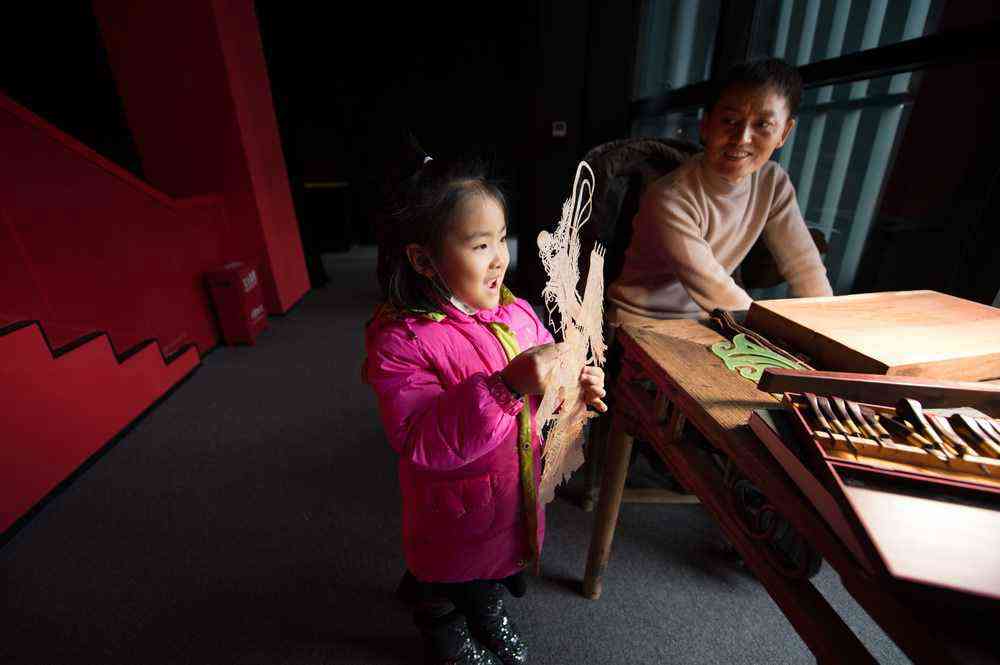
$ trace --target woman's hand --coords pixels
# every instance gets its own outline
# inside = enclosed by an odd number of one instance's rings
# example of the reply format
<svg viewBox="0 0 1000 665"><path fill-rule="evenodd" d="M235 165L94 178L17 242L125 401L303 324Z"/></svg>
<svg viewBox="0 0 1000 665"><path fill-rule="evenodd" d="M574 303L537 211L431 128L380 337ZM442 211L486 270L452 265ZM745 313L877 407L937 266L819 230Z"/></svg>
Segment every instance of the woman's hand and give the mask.
<svg viewBox="0 0 1000 665"><path fill-rule="evenodd" d="M593 406L598 412L605 413L609 410L602 398L606 396L606 391L604 387L604 372L600 367L594 366L585 366L582 370L580 376L580 384L583 401L589 406Z"/></svg>
<svg viewBox="0 0 1000 665"><path fill-rule="evenodd" d="M551 343L533 347L522 352L513 358L501 373L501 378L508 387L520 395L544 394L547 382L560 356L560 345Z"/></svg>

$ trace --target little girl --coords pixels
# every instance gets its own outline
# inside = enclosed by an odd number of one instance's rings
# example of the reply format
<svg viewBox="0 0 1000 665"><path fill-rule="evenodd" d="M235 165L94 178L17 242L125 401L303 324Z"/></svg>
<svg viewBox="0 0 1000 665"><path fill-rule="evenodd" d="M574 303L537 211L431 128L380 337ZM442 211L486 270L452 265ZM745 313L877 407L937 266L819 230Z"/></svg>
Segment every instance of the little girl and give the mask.
<svg viewBox="0 0 1000 665"><path fill-rule="evenodd" d="M522 570L538 561L544 533L544 506L537 499L542 441L533 419L547 375L559 357L551 336L528 303L513 296L503 283L509 260L504 196L479 167L428 159L404 185L400 202L381 233L386 301L367 325L365 375L377 394L384 431L399 457L404 552L408 570L417 583L414 617L423 637L428 663L527 663L527 647L510 620L501 598L504 585L520 596L523 592ZM599 368L585 368L580 380L587 403L604 412L604 376Z"/></svg>

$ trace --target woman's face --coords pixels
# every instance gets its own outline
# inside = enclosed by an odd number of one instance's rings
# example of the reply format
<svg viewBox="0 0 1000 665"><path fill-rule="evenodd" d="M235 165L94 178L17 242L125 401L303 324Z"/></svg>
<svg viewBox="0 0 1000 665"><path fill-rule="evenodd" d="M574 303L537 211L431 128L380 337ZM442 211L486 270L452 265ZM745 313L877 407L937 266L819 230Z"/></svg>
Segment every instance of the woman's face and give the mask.
<svg viewBox="0 0 1000 665"><path fill-rule="evenodd" d="M768 87L731 86L725 90L709 114L702 119L700 126L701 135L705 148L705 164L715 173L729 182L736 183L758 170L768 161L775 150L783 145L796 122L791 118L785 97Z"/></svg>

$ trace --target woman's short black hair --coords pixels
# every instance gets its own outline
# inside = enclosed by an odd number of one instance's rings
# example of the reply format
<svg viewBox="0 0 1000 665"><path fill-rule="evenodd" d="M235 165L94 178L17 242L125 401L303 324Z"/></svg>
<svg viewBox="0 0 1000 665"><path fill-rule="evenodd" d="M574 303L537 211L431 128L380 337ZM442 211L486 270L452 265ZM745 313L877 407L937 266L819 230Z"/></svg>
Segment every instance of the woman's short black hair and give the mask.
<svg viewBox="0 0 1000 665"><path fill-rule="evenodd" d="M455 215L465 201L474 196L485 196L498 203L506 217L507 209L506 198L498 183L489 177L487 164L476 158L461 157L449 159L432 159L424 163L389 194L386 209L381 217L379 236L379 281L385 299L398 309L434 309L434 302L428 279L415 271L409 262L405 249L411 243L426 246L433 256L437 254Z"/></svg>
<svg viewBox="0 0 1000 665"><path fill-rule="evenodd" d="M720 83L716 85L706 111L710 112L726 90L736 86L744 86L754 88L769 88L785 98L789 111L789 116L794 117L797 113L802 97L802 79L797 69L783 60L774 58L736 65L731 69Z"/></svg>

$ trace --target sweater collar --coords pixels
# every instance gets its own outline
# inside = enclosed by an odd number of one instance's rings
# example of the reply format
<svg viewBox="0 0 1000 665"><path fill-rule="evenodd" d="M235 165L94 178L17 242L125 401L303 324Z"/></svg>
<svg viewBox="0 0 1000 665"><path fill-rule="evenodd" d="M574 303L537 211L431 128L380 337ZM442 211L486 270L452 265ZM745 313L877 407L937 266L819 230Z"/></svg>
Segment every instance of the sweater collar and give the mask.
<svg viewBox="0 0 1000 665"><path fill-rule="evenodd" d="M704 158L703 152L696 155L698 176L707 191L714 196L730 198L742 195L749 190L751 179L756 177L755 173L746 176L739 183L733 183L721 177L709 168Z"/></svg>

